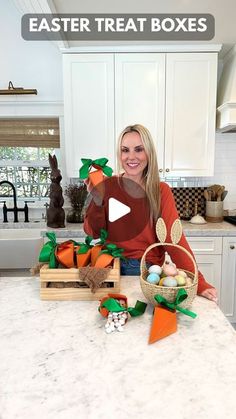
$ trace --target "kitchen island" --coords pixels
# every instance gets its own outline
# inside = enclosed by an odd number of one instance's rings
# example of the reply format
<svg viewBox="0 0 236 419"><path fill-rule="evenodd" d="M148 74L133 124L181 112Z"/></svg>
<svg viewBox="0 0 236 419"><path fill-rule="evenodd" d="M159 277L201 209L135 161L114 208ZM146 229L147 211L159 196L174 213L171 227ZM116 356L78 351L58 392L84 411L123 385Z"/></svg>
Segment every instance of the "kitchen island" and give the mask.
<svg viewBox="0 0 236 419"><path fill-rule="evenodd" d="M0 296L1 300L0 317L1 321L0 346L1 359L0 368L0 419L26 419L30 418L59 419L114 419L118 418L165 419L172 417L176 419L196 418L201 419L234 419L236 410L236 333L216 304L200 297L195 298L192 308L199 316L194 319L178 313L178 332L151 345L147 344L152 316L152 308L149 304L145 314L139 318L131 318L125 326L124 332L114 332L108 336L105 332L104 327L106 320L99 315L97 302L58 302L39 301L39 278L8 278L0 277ZM121 290L129 297L129 305L133 306L137 299L146 301L140 290L138 277L123 277Z"/></svg>

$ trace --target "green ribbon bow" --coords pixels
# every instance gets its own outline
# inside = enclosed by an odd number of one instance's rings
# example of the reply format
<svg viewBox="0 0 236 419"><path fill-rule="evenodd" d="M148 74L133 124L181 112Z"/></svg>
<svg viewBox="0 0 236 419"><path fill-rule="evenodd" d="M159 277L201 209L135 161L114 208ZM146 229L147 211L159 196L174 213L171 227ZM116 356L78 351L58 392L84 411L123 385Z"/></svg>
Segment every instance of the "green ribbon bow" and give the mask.
<svg viewBox="0 0 236 419"><path fill-rule="evenodd" d="M108 161L108 159L104 157L93 160L89 159L81 159L81 160L83 164L79 171L79 177L80 179L84 179L88 178L89 174L89 172L91 169L93 167L97 169L101 169L106 176L112 176L112 172L114 171L112 170L113 169L106 165Z"/></svg>
<svg viewBox="0 0 236 419"><path fill-rule="evenodd" d="M101 245L104 245L106 240L108 236L108 233L105 229L101 229L100 232L100 241L95 244Z"/></svg>
<svg viewBox="0 0 236 419"><path fill-rule="evenodd" d="M85 254L87 253L89 249L93 247L93 245L91 245L91 241L93 240L93 237L88 235L85 239L85 243L78 243L80 247L78 251L77 250L77 254Z"/></svg>
<svg viewBox="0 0 236 419"><path fill-rule="evenodd" d="M187 297L188 295L184 288L180 288L182 289L179 289L174 302L172 303L168 302L162 295L158 294L155 295L154 298L158 303L169 308L173 310L177 310L193 318L197 318L197 314L187 309L185 309L181 307L179 307L179 304L184 301Z"/></svg>
<svg viewBox="0 0 236 419"><path fill-rule="evenodd" d="M112 298L108 298L102 305L101 307L105 307L108 311L117 312L128 312L132 317L136 317L141 315L144 314L145 310L146 310L147 304L138 300L137 301L135 305L135 307L130 307L126 308L122 307L116 299Z"/></svg>
<svg viewBox="0 0 236 419"><path fill-rule="evenodd" d="M120 259L125 260L127 259L121 254L125 251L124 250L123 248L118 248L115 244L111 243L109 243L105 246L107 247L99 253L101 254L104 253L113 256L115 258L119 257Z"/></svg>
<svg viewBox="0 0 236 419"><path fill-rule="evenodd" d="M47 232L46 235L49 239L49 241L43 245L43 246L40 252L39 258L39 262L48 262L49 264L49 268L57 268L58 264L57 260L56 259L55 252L57 245L56 240L56 236L54 232Z"/></svg>

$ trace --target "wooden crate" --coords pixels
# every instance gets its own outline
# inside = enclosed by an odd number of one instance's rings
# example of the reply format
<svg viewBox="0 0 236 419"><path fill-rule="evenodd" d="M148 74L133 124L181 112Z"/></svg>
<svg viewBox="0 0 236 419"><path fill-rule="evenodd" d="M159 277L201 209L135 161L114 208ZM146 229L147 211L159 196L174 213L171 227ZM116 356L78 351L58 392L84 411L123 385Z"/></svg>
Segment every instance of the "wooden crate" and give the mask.
<svg viewBox="0 0 236 419"><path fill-rule="evenodd" d="M89 287L77 288L70 287L64 288L48 288L49 283L56 282L82 282L79 276L79 269L75 268L65 269L49 269L47 265L43 265L40 271L40 298L43 300L62 300L66 301L75 300L81 300L85 301L98 300L100 299L109 293L120 293L120 259L115 257L113 267L110 271L108 278L104 282L104 283L108 282L112 285L109 287L101 287L94 293L92 293Z"/></svg>

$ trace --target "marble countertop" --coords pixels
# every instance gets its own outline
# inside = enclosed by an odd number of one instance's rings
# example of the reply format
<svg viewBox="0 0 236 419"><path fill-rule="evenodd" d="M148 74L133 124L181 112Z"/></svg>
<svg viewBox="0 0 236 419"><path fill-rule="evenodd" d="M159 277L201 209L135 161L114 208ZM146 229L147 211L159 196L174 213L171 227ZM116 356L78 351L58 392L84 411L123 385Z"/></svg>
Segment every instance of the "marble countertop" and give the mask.
<svg viewBox="0 0 236 419"><path fill-rule="evenodd" d="M45 236L47 231L55 231L58 238L68 238L85 237L86 235L83 230L83 223L71 224L67 223L65 228L59 229L54 229L47 227L45 222L36 220L28 223L18 222L20 223L4 223L0 222L0 228L6 229L13 228L22 229L27 228L31 228L40 229L42 236ZM200 225L192 224L186 221L182 221L183 230L186 236L190 236L194 237L201 236L236 236L236 226L224 221L220 223L208 223Z"/></svg>
<svg viewBox="0 0 236 419"><path fill-rule="evenodd" d="M105 320L97 311L98 302L49 302L39 300L39 278L12 278L0 277L0 338L1 342L0 349L0 411L1 419L43 418L48 419L102 419L106 418L119 419L152 419L157 415L159 419L186 419L190 417L198 418L231 419L235 418L236 404L235 390L236 386L236 333L216 304L200 297L195 298L192 309L199 315L195 320L182 314L178 314L178 332L151 345L147 344L153 310L150 304L142 317L130 319L126 325L123 333L115 332L108 336L104 330ZM137 277L122 277L122 290L129 298L129 305L134 305L137 299L145 301L140 289Z"/></svg>

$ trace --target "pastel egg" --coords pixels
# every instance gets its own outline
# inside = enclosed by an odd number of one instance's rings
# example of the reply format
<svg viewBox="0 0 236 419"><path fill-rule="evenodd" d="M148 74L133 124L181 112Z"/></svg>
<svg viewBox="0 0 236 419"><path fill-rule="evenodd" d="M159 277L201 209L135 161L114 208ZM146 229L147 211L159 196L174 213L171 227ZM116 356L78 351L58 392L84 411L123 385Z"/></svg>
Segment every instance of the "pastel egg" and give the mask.
<svg viewBox="0 0 236 419"><path fill-rule="evenodd" d="M178 275L180 275L185 278L187 278L187 276L186 272L182 270L178 270Z"/></svg>
<svg viewBox="0 0 236 419"><path fill-rule="evenodd" d="M158 284L160 280L160 276L156 273L150 273L147 277L147 282L149 282L151 284Z"/></svg>
<svg viewBox="0 0 236 419"><path fill-rule="evenodd" d="M160 280L159 284L157 285L162 286L163 286L164 279L167 277L165 276L164 278L163 276Z"/></svg>
<svg viewBox="0 0 236 419"><path fill-rule="evenodd" d="M148 268L149 273L157 273L159 275L161 275L162 271L162 270L161 266L157 265L153 265L149 267L149 270Z"/></svg>
<svg viewBox="0 0 236 419"><path fill-rule="evenodd" d="M177 270L175 266L170 264L164 264L163 268L163 272L168 276L173 276L177 275Z"/></svg>
<svg viewBox="0 0 236 419"><path fill-rule="evenodd" d="M176 287L177 285L177 280L174 278L170 276L169 276L165 278L164 277L163 286L170 287Z"/></svg>
<svg viewBox="0 0 236 419"><path fill-rule="evenodd" d="M179 274L180 275L176 275L175 278L177 281L178 286L184 286L186 283L186 279L182 276Z"/></svg>

